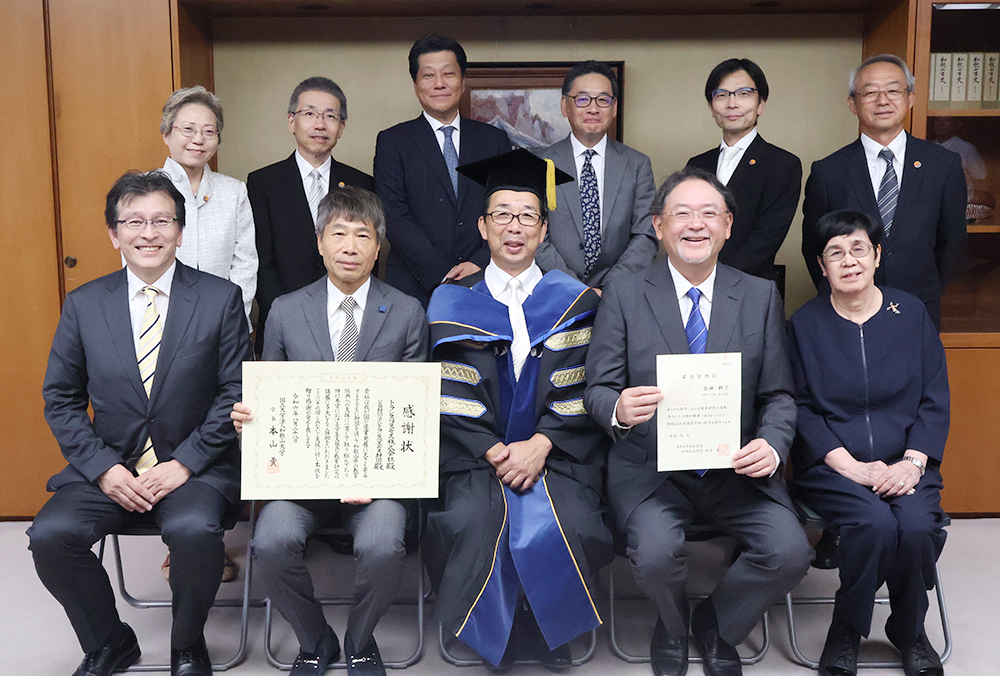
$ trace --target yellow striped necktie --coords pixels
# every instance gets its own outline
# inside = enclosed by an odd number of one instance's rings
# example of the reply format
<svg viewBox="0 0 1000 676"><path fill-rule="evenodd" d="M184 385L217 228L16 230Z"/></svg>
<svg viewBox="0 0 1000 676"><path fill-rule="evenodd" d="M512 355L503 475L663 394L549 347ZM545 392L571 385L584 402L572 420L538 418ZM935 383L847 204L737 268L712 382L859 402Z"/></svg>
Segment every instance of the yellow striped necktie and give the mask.
<svg viewBox="0 0 1000 676"><path fill-rule="evenodd" d="M140 329L139 346L137 352L140 373L147 396L150 396L163 330L163 323L159 314L155 301L158 291L154 287L148 286L142 289L148 301L144 313ZM140 475L157 464L157 458L153 448L152 440L148 437L145 443L144 449L137 462L135 468L136 474Z"/></svg>

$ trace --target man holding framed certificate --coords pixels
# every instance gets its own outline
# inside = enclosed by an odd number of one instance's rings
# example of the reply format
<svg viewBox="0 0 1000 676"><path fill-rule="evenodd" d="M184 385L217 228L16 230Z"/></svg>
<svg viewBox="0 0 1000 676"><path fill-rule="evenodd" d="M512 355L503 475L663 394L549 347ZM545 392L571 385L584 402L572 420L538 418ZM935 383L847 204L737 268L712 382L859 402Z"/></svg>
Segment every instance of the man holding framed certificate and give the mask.
<svg viewBox="0 0 1000 676"><path fill-rule="evenodd" d="M794 436L796 411L786 347L782 304L775 284L717 263L719 252L730 234L735 204L732 195L712 174L688 167L666 179L652 203L654 227L668 258L640 274L614 281L605 291L595 323L587 364L586 409L616 440L609 457L607 492L617 526L625 533L635 580L660 611L651 646L653 673L683 675L688 667L688 628L711 676L727 676L743 673L735 646L744 640L769 606L802 580L812 555L779 471ZM689 614L685 588L685 527L696 521L709 524L734 537L742 551L714 591ZM696 470L683 461L686 451L699 452L711 447L717 456ZM739 438L730 442L725 418L736 415L739 410ZM668 439L677 456L657 465ZM736 388L740 393L738 404L730 407L726 395ZM671 383L657 378L657 361L663 361L661 372Z"/></svg>
<svg viewBox="0 0 1000 676"><path fill-rule="evenodd" d="M429 350L425 313L417 301L371 276L385 229L385 214L375 193L346 185L333 190L319 202L316 228L318 249L329 274L300 290L278 298L271 307L263 345L264 361L361 361L382 362L425 361ZM265 504L258 518L253 543L254 556L270 600L292 626L301 647L291 671L292 676L325 673L327 665L338 660L341 651L337 636L327 623L320 603L314 597L312 580L303 562L306 538L338 514L351 531L356 562L355 591L344 640L345 661L350 675L385 676L385 671L372 630L392 602L402 578L406 508L399 500L350 497L339 500L276 500ZM242 402L235 405L232 415L238 431L253 418L251 409Z"/></svg>

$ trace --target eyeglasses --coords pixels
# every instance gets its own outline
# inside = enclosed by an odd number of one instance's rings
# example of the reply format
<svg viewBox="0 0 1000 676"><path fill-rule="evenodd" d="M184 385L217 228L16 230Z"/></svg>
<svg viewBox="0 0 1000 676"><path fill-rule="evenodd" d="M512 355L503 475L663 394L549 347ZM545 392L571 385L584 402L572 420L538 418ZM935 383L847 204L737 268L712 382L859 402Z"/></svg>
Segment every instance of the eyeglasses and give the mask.
<svg viewBox="0 0 1000 676"><path fill-rule="evenodd" d="M614 102L616 97L606 94L601 94L595 97L585 94L581 94L576 96L564 95L573 101L576 107L585 108L589 106L591 101L595 101L600 108L609 108Z"/></svg>
<svg viewBox="0 0 1000 676"><path fill-rule="evenodd" d="M207 140L215 140L219 135L219 131L212 127L204 127L200 129L191 124L187 124L180 126L175 125L171 128L177 129L185 138L194 138L198 133L200 131L203 137Z"/></svg>
<svg viewBox="0 0 1000 676"><path fill-rule="evenodd" d="M510 224L515 218L522 226L529 227L537 227L543 219L539 214L530 212L523 212L517 215L503 211L495 211L486 214L498 225L505 226Z"/></svg>
<svg viewBox="0 0 1000 676"><path fill-rule="evenodd" d="M177 222L177 218L166 218L163 217L155 219L147 219L135 218L124 220L117 220L116 223L124 225L127 229L137 231L145 229L147 224L152 224L153 228L160 230L169 228Z"/></svg>
<svg viewBox="0 0 1000 676"><path fill-rule="evenodd" d="M713 90L711 94L713 101L722 101L727 100L732 96L736 97L739 100L750 100L758 90L752 87L743 87L732 91L724 89L719 89Z"/></svg>
<svg viewBox="0 0 1000 676"><path fill-rule="evenodd" d="M848 252L856 261L865 258L873 248L873 245L869 244L865 245L857 245L853 246L847 251L840 249L832 249L823 253L821 257L830 262L837 262L843 260Z"/></svg>
<svg viewBox="0 0 1000 676"><path fill-rule="evenodd" d="M728 211L719 211L715 209L704 209L696 211L692 210L682 209L674 212L663 212L667 215L672 216L675 222L682 224L692 223L697 216L703 224L716 224L724 214L729 213Z"/></svg>
<svg viewBox="0 0 1000 676"><path fill-rule="evenodd" d="M321 118L329 123L337 123L342 119L339 114L331 112L320 113L319 111L312 109L302 109L294 112L293 115L301 115L309 122L314 122Z"/></svg>
<svg viewBox="0 0 1000 676"><path fill-rule="evenodd" d="M884 94L889 101L901 101L906 95L910 93L910 89L889 89L887 90L877 90L855 93L854 97L866 103L872 103L876 101Z"/></svg>

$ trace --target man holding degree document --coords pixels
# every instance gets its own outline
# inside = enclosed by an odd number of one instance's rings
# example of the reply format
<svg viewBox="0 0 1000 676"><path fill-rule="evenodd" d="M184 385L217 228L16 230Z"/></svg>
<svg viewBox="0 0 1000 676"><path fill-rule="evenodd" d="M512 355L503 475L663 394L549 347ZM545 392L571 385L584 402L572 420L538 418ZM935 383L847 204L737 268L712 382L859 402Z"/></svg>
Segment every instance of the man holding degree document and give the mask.
<svg viewBox="0 0 1000 676"><path fill-rule="evenodd" d="M650 648L654 674L683 675L688 667L688 628L711 676L729 676L743 673L736 647L759 621L768 607L803 579L812 555L779 471L794 435L796 411L786 347L783 309L775 284L717 263L719 253L730 234L735 204L731 193L712 175L699 169L687 168L668 177L652 202L653 224L668 258L641 273L614 281L604 292L587 361L586 409L616 440L609 457L607 491L617 526L625 533L635 580L660 611ZM695 392L716 392L704 388L740 388L739 439L733 439L726 469L658 471L658 424L661 439L712 432L711 408L683 411L711 405L693 396L686 403L676 388L657 388L657 355L682 356L663 369L683 369L679 382L695 378ZM735 538L742 552L714 591L690 613L686 596L685 527L695 521L710 524ZM741 378L725 378L724 358L710 353L740 353ZM666 410L686 415L685 426L666 422ZM690 366L702 356L705 367ZM715 459L704 467L721 467ZM708 420L700 428L691 421Z"/></svg>
<svg viewBox="0 0 1000 676"><path fill-rule="evenodd" d="M269 313L263 346L264 361L426 361L428 348L426 317L418 302L371 276L385 229L384 211L374 192L347 186L334 189L319 202L316 228L318 248L329 274L304 288L276 299ZM344 649L349 674L384 676L385 671L372 631L395 597L402 575L406 508L397 500L358 497L339 500L277 500L265 504L258 518L252 549L271 602L292 626L301 647L291 672L292 676L325 673L328 664L338 660L341 649L336 635L325 619L322 607L314 597L312 581L303 561L306 539L317 529L339 514L352 532L357 567L354 600L349 613ZM232 415L238 430L254 417L246 404L236 403Z"/></svg>
<svg viewBox="0 0 1000 676"><path fill-rule="evenodd" d="M472 647L491 665L505 667L515 660L537 661L553 669L571 665L568 641L602 624L591 595L593 575L613 558L610 533L603 519L600 491L608 440L583 407L584 368L598 296L593 290L558 270L542 275L533 258L544 237L556 183L573 179L524 149L459 167L466 176L486 186L486 201L478 225L492 256L483 272L435 290L428 308L433 356L442 363L441 402L441 480L444 508L429 515L424 548L428 572L438 594L438 615L444 629Z"/></svg>

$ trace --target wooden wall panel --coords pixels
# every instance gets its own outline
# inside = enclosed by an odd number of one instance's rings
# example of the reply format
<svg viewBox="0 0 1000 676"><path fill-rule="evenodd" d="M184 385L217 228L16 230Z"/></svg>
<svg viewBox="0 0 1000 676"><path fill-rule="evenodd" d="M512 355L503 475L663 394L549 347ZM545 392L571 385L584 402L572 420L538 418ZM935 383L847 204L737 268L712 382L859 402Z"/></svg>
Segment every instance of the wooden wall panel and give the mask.
<svg viewBox="0 0 1000 676"><path fill-rule="evenodd" d="M4 69L4 92L0 99L0 221L0 249L4 257L0 269L0 399L0 454L5 480L0 495L0 516L32 516L45 500L44 481L63 465L58 449L45 423L40 392L48 351L58 318L60 305L45 47L43 3L38 0L31 2L5 2L0 5L0 25L6 27L0 44L0 62Z"/></svg>
<svg viewBox="0 0 1000 676"><path fill-rule="evenodd" d="M1000 513L1000 493L996 486L996 462L1000 446L1000 351L994 349L946 348L951 394L951 426L942 469L944 479L943 506L950 513Z"/></svg>
<svg viewBox="0 0 1000 676"><path fill-rule="evenodd" d="M76 267L63 267L66 291L120 267L120 257L111 245L103 221L104 197L116 178L129 169L147 170L161 167L168 153L158 130L162 106L173 89L170 10L169 0L146 0L139 2L112 0L49 0L52 74L56 148L62 240L62 255L76 258Z"/></svg>

